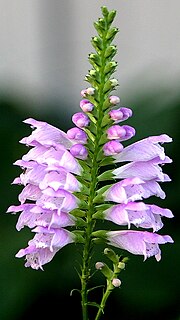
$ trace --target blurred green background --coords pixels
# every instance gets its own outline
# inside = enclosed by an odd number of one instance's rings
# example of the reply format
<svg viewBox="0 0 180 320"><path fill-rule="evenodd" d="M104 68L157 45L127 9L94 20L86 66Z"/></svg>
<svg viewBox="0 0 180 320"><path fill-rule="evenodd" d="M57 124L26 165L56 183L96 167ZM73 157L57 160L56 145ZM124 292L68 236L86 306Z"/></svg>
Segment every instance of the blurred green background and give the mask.
<svg viewBox="0 0 180 320"><path fill-rule="evenodd" d="M24 268L24 259L16 259L15 254L21 248L25 247L32 234L27 228L18 233L15 228L17 216L5 213L10 204L18 204L17 196L22 188L11 185L12 180L20 174L20 169L12 164L28 150L17 141L30 133L29 127L21 122L30 116L48 122L66 131L72 126L71 117L74 112L79 111L80 90L87 85L82 80L88 68L87 54L91 50L89 46L90 36L95 34L91 27L92 23L100 14L99 7L105 4L120 11L116 23L122 30L118 42L121 57L117 74L120 84L117 94L122 98L122 105L133 109L135 115L127 122L136 128L137 133L132 142L150 135L168 133L173 139L173 143L166 145L167 154L173 159L173 163L165 166L164 170L171 176L173 182L162 185L167 195L166 200L152 199L152 203L172 209L175 217L171 219L164 219L164 227L161 233L171 235L175 242L161 247L162 251L162 260L158 263L153 258L143 262L143 257L128 254L130 259L125 270L121 275L122 285L120 289L114 290L107 304L104 320L118 319L129 320L157 319L172 320L180 320L179 298L180 294L180 237L179 228L180 224L179 211L180 177L179 155L180 123L180 63L175 56L178 52L178 43L171 43L171 51L167 54L165 43L157 42L166 36L172 40L176 26L178 2L173 0L174 8L171 1L135 1L77 1L72 1L53 1L51 7L48 1L33 1L28 5L21 1L7 2L3 7L3 14L6 28L0 31L4 34L4 46L2 50L2 64L0 70L0 138L1 161L0 174L1 179L0 266L0 320L16 320L38 318L47 319L55 317L70 319L74 317L81 320L80 300L77 291L70 297L70 291L74 288L79 288L79 279L75 269L78 268L79 254L79 246L70 245L62 249L55 257L51 263L46 265L43 272ZM98 247L93 258L94 262L103 259L103 247ZM169 17L169 34L160 28ZM94 285L101 284L104 280L100 275L94 277ZM101 288L93 292L92 300L98 299ZM17 33L13 39L14 25L21 33ZM141 55L143 68L140 68L139 52ZM83 12L83 4L90 10ZM167 60L162 62L163 52ZM146 35L143 26L150 32ZM154 38L156 46L151 47ZM76 33L72 36L73 27ZM82 21L84 29L80 28ZM130 37L126 38L127 32ZM138 30L133 29L139 26Z"/></svg>

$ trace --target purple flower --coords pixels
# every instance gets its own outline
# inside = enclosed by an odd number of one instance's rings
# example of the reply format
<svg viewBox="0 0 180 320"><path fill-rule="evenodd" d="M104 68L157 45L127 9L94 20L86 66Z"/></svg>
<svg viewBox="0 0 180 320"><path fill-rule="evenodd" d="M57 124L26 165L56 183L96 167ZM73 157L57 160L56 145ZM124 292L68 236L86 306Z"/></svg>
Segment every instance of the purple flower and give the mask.
<svg viewBox="0 0 180 320"><path fill-rule="evenodd" d="M164 148L159 144L171 142L172 140L168 135L164 134L161 134L163 135L149 137L134 143L124 148L122 152L119 154L114 156L115 162L134 161L147 161L155 158L158 157L162 160L164 160L165 158Z"/></svg>
<svg viewBox="0 0 180 320"><path fill-rule="evenodd" d="M109 97L109 100L112 105L116 105L116 104L120 103L120 98L117 96L113 96L113 95Z"/></svg>
<svg viewBox="0 0 180 320"><path fill-rule="evenodd" d="M123 146L120 142L116 140L111 140L113 141L108 141L108 142L104 144L103 149L104 153L106 156L113 155L117 154L122 151L123 147Z"/></svg>
<svg viewBox="0 0 180 320"><path fill-rule="evenodd" d="M116 179L117 178L121 178L119 179L137 177L145 181L148 180L156 179L158 181L166 181L167 177L162 171L162 169L160 166L161 164L170 163L171 161L172 160L167 157L163 160L162 160L158 157L151 160L147 161L132 162L122 166L112 171Z"/></svg>
<svg viewBox="0 0 180 320"><path fill-rule="evenodd" d="M7 211L12 213L21 212L16 227L19 230L26 226L36 233L34 238L28 242L28 247L19 251L16 256L19 257L26 255L26 266L30 266L35 269L42 268L42 265L50 261L58 250L67 244L76 241L75 234L63 228L76 225L76 218L69 213L74 209L79 207L80 200L72 193L81 191L82 185L77 179L74 174L81 175L83 170L78 162L72 154L73 147L76 148L75 139L77 136L85 142L86 134L82 134L79 128L73 134L73 138L58 129L43 122L37 121L33 119L29 119L24 122L32 125L36 128L29 137L22 139L21 142L33 147L21 159L16 161L15 164L23 168L24 172L18 177L14 179L13 184L20 184L25 186L19 195L20 206L10 206ZM85 148L83 145L79 144L81 148ZM81 149L80 153L83 158Z"/></svg>
<svg viewBox="0 0 180 320"><path fill-rule="evenodd" d="M129 202L126 204L121 204L115 205L108 209L104 211L102 215L104 219L109 220L119 225L128 225L128 228L130 228L130 225L133 224L137 227L145 228L151 228L154 230L152 231L157 231L163 227L163 222L162 224L161 217L164 216L170 218L174 217L173 216L172 212L168 209L161 208L155 205L151 205L145 204L142 202Z"/></svg>
<svg viewBox="0 0 180 320"><path fill-rule="evenodd" d="M127 120L128 118L132 116L132 110L128 108L122 107L118 109L111 110L109 113L111 119L114 120L115 123L119 123L119 122Z"/></svg>
<svg viewBox="0 0 180 320"><path fill-rule="evenodd" d="M107 129L107 135L108 139L112 140L116 140L123 141L129 139L135 135L135 129L133 127L126 125L122 126L116 125L114 125Z"/></svg>
<svg viewBox="0 0 180 320"><path fill-rule="evenodd" d="M27 267L31 266L30 267L34 269L43 269L42 266L47 263L51 261L54 256L60 249L66 245L75 241L74 236L71 232L62 228L54 228L49 229L44 227L37 227L31 231L36 232L36 233L33 239L28 242L28 247L24 249L19 250L19 251L16 255L16 257L20 258L24 256L26 256L26 261L25 266Z"/></svg>
<svg viewBox="0 0 180 320"><path fill-rule="evenodd" d="M84 128L84 127L88 126L90 121L87 115L81 112L77 112L79 113L75 113L72 117L72 120L75 125L80 128Z"/></svg>
<svg viewBox="0 0 180 320"><path fill-rule="evenodd" d="M123 230L125 231L111 231L107 232L107 239L110 245L129 251L131 253L138 255L144 255L144 260L152 256L156 256L155 257L158 262L161 258L161 251L159 247L159 244L164 244L168 242L173 243L173 241L171 237L167 235L160 235L158 234L145 231L137 231L131 230L127 231Z"/></svg>
<svg viewBox="0 0 180 320"><path fill-rule="evenodd" d="M37 143L42 145L45 146L53 145L54 146L57 144L61 144L62 146L66 148L70 148L72 146L72 142L71 141L68 137L66 133L55 127L45 122L35 120L31 118L30 118L23 121L24 123L29 124L33 127L31 128L36 128L29 137L23 138L20 142L24 144L26 144L30 146L35 146L38 144Z"/></svg>
<svg viewBox="0 0 180 320"><path fill-rule="evenodd" d="M83 159L81 160L86 160L88 156L88 152L86 148L81 144L77 144L73 145L70 149L71 154L76 158Z"/></svg>
<svg viewBox="0 0 180 320"><path fill-rule="evenodd" d="M76 142L74 143L78 143L85 144L87 141L87 135L82 129L75 127L70 129L67 132L67 137L72 140Z"/></svg>
<svg viewBox="0 0 180 320"><path fill-rule="evenodd" d="M114 184L106 191L103 194L105 202L106 201L110 201L118 203L126 203L139 200L145 199L150 197L151 196L155 196L159 197L163 199L165 198L165 194L158 183L154 180L146 181L146 182L142 180L137 177L133 178L128 178Z"/></svg>
<svg viewBox="0 0 180 320"><path fill-rule="evenodd" d="M90 101L86 99L84 99L80 101L80 107L83 111L84 112L91 112L93 110L94 106L91 102L90 104Z"/></svg>

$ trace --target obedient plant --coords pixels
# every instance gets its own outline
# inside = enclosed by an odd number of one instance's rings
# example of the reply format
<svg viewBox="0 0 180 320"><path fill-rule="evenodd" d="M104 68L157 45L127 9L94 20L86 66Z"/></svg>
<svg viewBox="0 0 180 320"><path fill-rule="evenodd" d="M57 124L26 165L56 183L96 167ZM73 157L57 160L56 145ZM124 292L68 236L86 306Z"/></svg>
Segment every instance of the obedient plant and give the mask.
<svg viewBox="0 0 180 320"><path fill-rule="evenodd" d="M29 227L34 234L33 239L28 242L28 246L17 253L16 257L26 257L25 266L35 269L42 269L45 264L51 261L56 253L63 247L71 243L79 244L82 249L82 262L80 274L81 284L81 299L83 320L89 319L88 312L90 306L98 307L95 320L99 320L105 308L106 300L113 289L122 285L118 275L125 267L128 258L123 250L127 251L132 254L144 256L144 260L154 255L158 262L161 257L161 251L159 245L174 241L169 235L162 235L157 233L163 226L162 217L173 218L172 212L168 209L152 204L144 204L144 199L155 196L165 199L165 194L161 187L161 183L171 180L162 170L162 165L172 162L170 158L166 156L162 144L171 142L171 138L165 134L149 137L124 147L123 142L135 136L135 129L124 122L133 115L131 109L119 106L121 100L113 93L119 82L112 76L116 69L117 63L114 59L117 49L113 41L119 29L112 26L116 11L108 11L106 7L102 7L102 18L93 24L98 33L91 41L95 51L89 55L89 62L93 66L84 79L90 84L81 91L82 100L80 102L81 111L74 114L72 120L75 126L69 129L66 133L55 127L45 122L29 119L23 121L34 129L30 136L23 138L20 142L30 147L29 151L19 160L14 163L24 169L23 173L12 183L24 185L23 189L19 196L20 205L9 207L8 211L13 213L20 212L17 224L18 231L25 226ZM90 287L91 278L97 269L105 276L106 281L100 302L89 301L88 292L95 288ZM93 267L91 258L94 247L100 242L105 244L104 253L109 264L99 260ZM109 230L109 223L107 229L99 230L100 220L107 220L113 222L116 226L115 230ZM117 253L111 247L116 247Z"/></svg>

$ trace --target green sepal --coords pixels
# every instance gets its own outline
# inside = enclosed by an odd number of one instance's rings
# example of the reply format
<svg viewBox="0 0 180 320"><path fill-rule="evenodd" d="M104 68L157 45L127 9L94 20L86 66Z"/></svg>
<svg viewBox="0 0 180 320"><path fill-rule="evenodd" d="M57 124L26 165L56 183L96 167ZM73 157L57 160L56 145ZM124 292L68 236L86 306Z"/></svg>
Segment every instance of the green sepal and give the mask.
<svg viewBox="0 0 180 320"><path fill-rule="evenodd" d="M92 234L91 234L93 238L107 239L107 232L109 231L105 230L100 230L92 232Z"/></svg>
<svg viewBox="0 0 180 320"><path fill-rule="evenodd" d="M110 165L114 163L114 158L111 156L107 156L103 158L103 159L99 164L99 166L103 166Z"/></svg>
<svg viewBox="0 0 180 320"><path fill-rule="evenodd" d="M105 185L107 186L104 186L98 190L97 195L94 199L93 202L96 203L100 203L104 202L104 198L103 194L109 189L110 185Z"/></svg>
<svg viewBox="0 0 180 320"><path fill-rule="evenodd" d="M70 211L70 214L74 216L75 217L80 217L81 218L86 217L86 211L80 210L79 208L75 208L77 209L72 209L74 210Z"/></svg>
<svg viewBox="0 0 180 320"><path fill-rule="evenodd" d="M81 166L86 173L89 172L90 174L90 169L88 161L83 161L85 160L78 159L78 161ZM76 175L77 179L82 176L77 176ZM79 179L78 181L80 181ZM83 173L82 174L83 176Z"/></svg>
<svg viewBox="0 0 180 320"><path fill-rule="evenodd" d="M91 121L92 123L92 124L96 125L97 121L93 114L90 112L86 112L86 113ZM92 132L96 134L97 129L96 126L92 126L90 129Z"/></svg>
<svg viewBox="0 0 180 320"><path fill-rule="evenodd" d="M101 9L103 15L106 19L108 16L109 12L106 6L102 6Z"/></svg>
<svg viewBox="0 0 180 320"><path fill-rule="evenodd" d="M106 113L103 118L101 123L101 127L103 128L108 125L111 126L114 122L113 121L110 117L108 113Z"/></svg>
<svg viewBox="0 0 180 320"><path fill-rule="evenodd" d="M91 174L87 172L83 172L83 179L88 182L92 181L91 180Z"/></svg>
<svg viewBox="0 0 180 320"><path fill-rule="evenodd" d="M107 134L105 133L101 135L99 142L99 146L102 145L103 145L108 141Z"/></svg>
<svg viewBox="0 0 180 320"><path fill-rule="evenodd" d="M89 186L87 186L84 184L83 184L80 191L82 194L87 195L89 196L90 192L89 190Z"/></svg>
<svg viewBox="0 0 180 320"><path fill-rule="evenodd" d="M101 272L108 280L112 279L113 275L113 271L106 265L108 264L103 263L102 269L101 267L99 270L100 272L101 270Z"/></svg>
<svg viewBox="0 0 180 320"><path fill-rule="evenodd" d="M85 242L84 235L85 235L84 231L79 230L75 230L70 232L73 233L75 237L75 243L84 243Z"/></svg>
<svg viewBox="0 0 180 320"><path fill-rule="evenodd" d="M77 192L73 192L73 195L77 197L75 198L78 198L80 200L87 201L88 198L87 195L83 194L80 190L80 193L79 191Z"/></svg>
<svg viewBox="0 0 180 320"><path fill-rule="evenodd" d="M100 25L99 21L95 22L94 21L94 26L99 36L102 37L104 32L104 28Z"/></svg>
<svg viewBox="0 0 180 320"><path fill-rule="evenodd" d="M93 214L92 219L99 219L103 220L105 216L102 210L100 211L98 211Z"/></svg>
<svg viewBox="0 0 180 320"><path fill-rule="evenodd" d="M105 204L101 204L96 206L96 210L100 211L104 211L112 207L112 204L104 203Z"/></svg>
<svg viewBox="0 0 180 320"><path fill-rule="evenodd" d="M104 181L111 180L115 180L115 178L112 172L114 171L112 170L108 170L104 172L98 176L98 181Z"/></svg>
<svg viewBox="0 0 180 320"><path fill-rule="evenodd" d="M89 74L92 78L93 79L95 80L97 84L100 84L101 80L100 76L99 71L95 69L91 69L90 71L89 69Z"/></svg>
<svg viewBox="0 0 180 320"><path fill-rule="evenodd" d="M99 82L95 81L97 80L89 74L87 74L84 79L85 81L89 82L92 86L93 87L97 89L99 86Z"/></svg>
<svg viewBox="0 0 180 320"><path fill-rule="evenodd" d="M103 50L103 42L101 38L97 36L93 37L92 36L91 42L93 46L97 52L98 54L99 52L99 51Z"/></svg>
<svg viewBox="0 0 180 320"><path fill-rule="evenodd" d="M113 21L116 15L116 12L117 11L113 10L109 12L107 17L107 21L109 24L110 25Z"/></svg>
<svg viewBox="0 0 180 320"><path fill-rule="evenodd" d="M104 251L104 253L113 263L118 264L119 264L119 257L113 250L109 248L105 248Z"/></svg>
<svg viewBox="0 0 180 320"><path fill-rule="evenodd" d="M102 62L100 56L99 55L95 53L91 53L90 55L89 53L89 59L90 63L94 66L94 65L100 67L102 66Z"/></svg>
<svg viewBox="0 0 180 320"><path fill-rule="evenodd" d="M104 18L99 18L98 21L98 23L102 30L102 33L103 35L106 30L106 23Z"/></svg>
<svg viewBox="0 0 180 320"><path fill-rule="evenodd" d="M76 225L75 223L76 227L86 227L87 225L87 224L82 218L78 217L76 217Z"/></svg>
<svg viewBox="0 0 180 320"><path fill-rule="evenodd" d="M106 111L107 114L109 112L108 108L109 110L112 105L110 102L110 101L109 97L107 97L104 102L102 108L103 111Z"/></svg>
<svg viewBox="0 0 180 320"><path fill-rule="evenodd" d="M95 141L95 136L94 135L88 128L84 128L84 130L87 134L90 140L94 143Z"/></svg>
<svg viewBox="0 0 180 320"><path fill-rule="evenodd" d="M117 66L117 62L115 61L111 61L107 63L104 70L105 75L110 75L115 72Z"/></svg>
<svg viewBox="0 0 180 320"><path fill-rule="evenodd" d="M119 29L114 27L110 29L109 29L106 36L106 39L112 42L112 41L115 37L116 35L119 31Z"/></svg>
<svg viewBox="0 0 180 320"><path fill-rule="evenodd" d="M114 91L114 89L118 84L118 82L117 84L115 80L117 79L109 79L111 80L107 80L104 86L103 91L104 94L111 92L113 89Z"/></svg>
<svg viewBox="0 0 180 320"><path fill-rule="evenodd" d="M82 200L80 200L78 204L78 208L81 210L82 209L83 210L87 210L88 209L88 205L87 202L86 202Z"/></svg>
<svg viewBox="0 0 180 320"><path fill-rule="evenodd" d="M101 161L104 157L104 153L102 149L103 148L101 148L98 153L97 156L97 162Z"/></svg>
<svg viewBox="0 0 180 320"><path fill-rule="evenodd" d="M93 154L94 150L94 144L89 138L88 141L85 145L88 151L91 151ZM89 167L92 167L92 163L90 162L88 163ZM86 161L87 163L88 158Z"/></svg>
<svg viewBox="0 0 180 320"><path fill-rule="evenodd" d="M107 60L108 58L111 59L115 56L117 52L117 48L116 45L111 45L110 47L109 45L105 51L105 54L104 55Z"/></svg>

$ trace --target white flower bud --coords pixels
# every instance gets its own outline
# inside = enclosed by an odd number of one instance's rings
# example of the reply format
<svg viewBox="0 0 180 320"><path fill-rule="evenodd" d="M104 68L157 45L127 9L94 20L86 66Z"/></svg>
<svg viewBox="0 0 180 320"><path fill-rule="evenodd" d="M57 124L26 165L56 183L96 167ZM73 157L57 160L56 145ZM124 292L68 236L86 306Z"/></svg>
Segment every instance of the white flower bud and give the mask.
<svg viewBox="0 0 180 320"><path fill-rule="evenodd" d="M95 264L95 268L98 270L100 270L104 267L104 263L102 262L98 262Z"/></svg>
<svg viewBox="0 0 180 320"><path fill-rule="evenodd" d="M112 281L113 286L116 287L120 287L121 283L121 280L117 278L114 278Z"/></svg>

